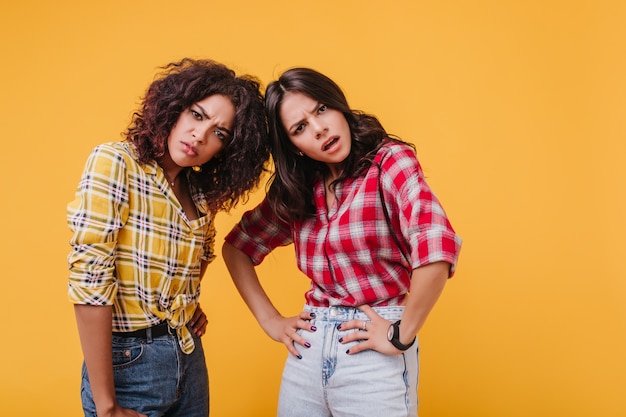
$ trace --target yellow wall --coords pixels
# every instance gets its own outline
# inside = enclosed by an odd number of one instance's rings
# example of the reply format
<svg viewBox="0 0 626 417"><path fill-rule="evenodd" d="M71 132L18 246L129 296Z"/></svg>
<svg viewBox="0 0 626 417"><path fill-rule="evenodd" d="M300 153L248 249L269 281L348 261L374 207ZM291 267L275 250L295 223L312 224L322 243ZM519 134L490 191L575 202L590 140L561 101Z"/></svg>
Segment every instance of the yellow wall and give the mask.
<svg viewBox="0 0 626 417"><path fill-rule="evenodd" d="M66 301L67 232L64 213L89 150L98 143L117 139L158 66L184 56L215 58L243 72L256 73L266 84L287 67L309 65L328 74L344 87L352 106L378 115L388 130L415 143L427 175L465 242L458 270L422 333L421 417L626 416L626 282L623 271L626 225L625 214L626 2L583 0L365 1L361 0L167 1L109 1L105 2L6 0L0 6L0 118L3 127L0 160L3 303L0 351L0 414L7 416L80 416L79 381L80 349L71 306ZM201 301L211 320L205 340L211 380L212 416L273 416L285 349L264 336L235 292L221 259L210 266ZM291 247L272 255L260 270L277 305L288 315L299 311L306 282L295 270ZM220 242L241 213L244 207L219 217Z"/></svg>

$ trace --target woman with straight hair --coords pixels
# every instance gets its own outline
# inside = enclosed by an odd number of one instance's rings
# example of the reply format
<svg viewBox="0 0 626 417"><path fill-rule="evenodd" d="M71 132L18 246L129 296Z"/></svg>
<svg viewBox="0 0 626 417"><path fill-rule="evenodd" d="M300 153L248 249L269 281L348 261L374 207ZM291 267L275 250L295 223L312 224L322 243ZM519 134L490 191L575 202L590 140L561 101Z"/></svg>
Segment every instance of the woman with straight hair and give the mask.
<svg viewBox="0 0 626 417"><path fill-rule="evenodd" d="M266 197L258 206L244 214L241 220L226 237L223 255L237 289L264 331L273 339L284 344L290 353L284 368L278 410L279 417L356 417L371 416L402 417L417 416L418 349L417 335L438 299L448 278L454 274L461 243L440 203L427 184L412 146L388 134L376 117L350 108L340 86L324 75L309 68L295 68L287 71L267 87L265 101L275 171ZM311 280L303 311L297 315L284 316L276 309L260 284L255 268L274 248L293 243L298 268Z"/></svg>

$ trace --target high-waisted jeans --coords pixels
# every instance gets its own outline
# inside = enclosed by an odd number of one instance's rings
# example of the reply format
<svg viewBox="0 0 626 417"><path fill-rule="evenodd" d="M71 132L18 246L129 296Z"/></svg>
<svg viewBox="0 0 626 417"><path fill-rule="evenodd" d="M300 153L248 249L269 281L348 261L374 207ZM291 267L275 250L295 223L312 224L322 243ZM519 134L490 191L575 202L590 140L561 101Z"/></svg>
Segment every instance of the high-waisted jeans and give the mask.
<svg viewBox="0 0 626 417"><path fill-rule="evenodd" d="M289 355L284 368L280 392L278 411L278 417L417 417L417 389L419 369L417 340L407 351L397 355L387 355L371 350L349 355L345 351L359 342L339 343L341 337L356 330L341 331L336 328L341 323L354 319L369 320L363 311L349 307L335 307L323 308L306 306L305 310L314 312L316 317L310 322L317 327L316 332L298 331L312 345L308 349L298 345L302 360ZM374 307L375 311L386 320L395 321L401 318L403 307Z"/></svg>
<svg viewBox="0 0 626 417"><path fill-rule="evenodd" d="M132 338L112 336L114 379L117 401L121 406L143 413L151 417L206 417L209 411L208 374L201 339L194 336L195 350L190 354L184 354L180 348L176 336L170 334L154 338ZM84 414L88 417L96 417L95 406L86 368L83 363L83 372L81 392Z"/></svg>

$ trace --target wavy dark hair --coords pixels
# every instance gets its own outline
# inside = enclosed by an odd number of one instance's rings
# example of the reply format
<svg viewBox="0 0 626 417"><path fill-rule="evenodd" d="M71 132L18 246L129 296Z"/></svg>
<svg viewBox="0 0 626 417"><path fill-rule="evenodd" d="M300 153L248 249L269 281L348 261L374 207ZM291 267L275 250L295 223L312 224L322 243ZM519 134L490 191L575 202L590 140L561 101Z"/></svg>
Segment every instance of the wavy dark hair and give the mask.
<svg viewBox="0 0 626 417"><path fill-rule="evenodd" d="M287 222L300 221L315 215L313 196L314 182L329 172L326 164L304 156L298 156L297 150L291 142L280 118L280 110L285 93L290 92L302 93L332 109L342 112L350 128L352 145L350 153L344 162L341 173L331 186L350 177L358 177L371 166L374 157L386 139L400 141L400 139L388 134L375 116L350 108L342 89L328 77L310 68L293 68L284 72L279 78L268 85L265 95L265 107L267 116L271 151L275 167L275 171L270 179L270 184L267 197L271 207L279 218Z"/></svg>
<svg viewBox="0 0 626 417"><path fill-rule="evenodd" d="M211 60L198 60L185 58L180 61L171 63L161 68L163 72L157 75L148 88L139 110L133 113L130 125L125 133L126 140L134 144L138 154L139 162L143 164L160 160L167 150L168 138L181 113L195 103L215 94L227 96L235 106L235 114L233 134L220 153L203 165L200 173L186 168L192 186L200 190L206 197L210 210L231 210L241 200L246 200L250 191L257 186L269 158L269 149L263 99L259 82L255 77L248 75L237 76L234 71L224 65Z"/></svg>

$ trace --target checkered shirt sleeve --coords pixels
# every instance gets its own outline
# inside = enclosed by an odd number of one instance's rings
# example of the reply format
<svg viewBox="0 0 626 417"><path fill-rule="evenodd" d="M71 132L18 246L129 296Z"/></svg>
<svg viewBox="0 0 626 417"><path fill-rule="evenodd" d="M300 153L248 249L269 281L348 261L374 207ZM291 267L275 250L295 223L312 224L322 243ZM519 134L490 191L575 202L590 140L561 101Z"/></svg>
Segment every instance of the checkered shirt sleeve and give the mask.
<svg viewBox="0 0 626 417"><path fill-rule="evenodd" d="M245 252L258 264L275 246L293 242L298 266L311 280L311 286L305 295L308 304L317 306L340 305L346 306L371 305L400 305L409 289L412 269L434 262L442 261L450 263L450 277L454 274L462 240L454 231L441 205L426 182L414 151L406 145L391 142L381 148L375 158L375 162L363 176L345 180L335 188L336 204L327 208L323 181L319 180L314 189L314 203L317 212L316 216L293 225L293 229L274 223L269 207L264 203L245 215L226 240ZM383 208L384 203L389 214L391 226L387 223ZM396 244L391 233L396 235L400 245ZM381 200L379 191L381 186L384 194Z"/></svg>
<svg viewBox="0 0 626 417"><path fill-rule="evenodd" d="M88 159L74 199L68 204L67 215L68 224L73 234L70 240L68 298L74 304L113 305L113 331L127 331L150 326L164 320L178 330L181 347L185 352L193 351L193 340L185 325L190 319L197 305L200 293L200 274L202 261L214 260L215 231L213 217L210 213L195 220L188 220L157 164L138 165L128 143L116 143L97 146Z"/></svg>

